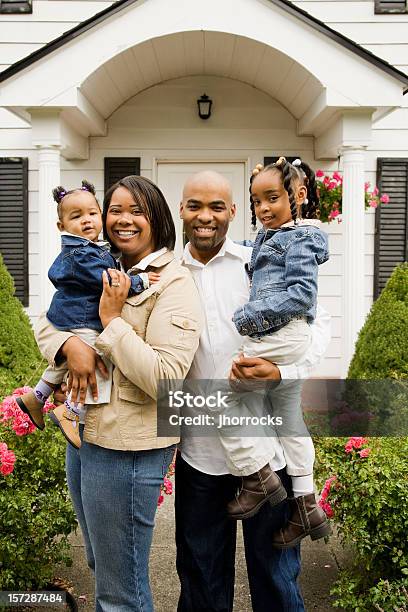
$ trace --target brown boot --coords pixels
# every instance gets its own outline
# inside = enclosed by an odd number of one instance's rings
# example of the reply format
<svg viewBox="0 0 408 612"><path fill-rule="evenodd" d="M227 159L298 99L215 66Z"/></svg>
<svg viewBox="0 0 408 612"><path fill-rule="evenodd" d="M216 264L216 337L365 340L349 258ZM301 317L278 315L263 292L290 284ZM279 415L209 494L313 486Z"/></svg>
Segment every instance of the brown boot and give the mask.
<svg viewBox="0 0 408 612"><path fill-rule="evenodd" d="M285 549L296 546L304 537L309 536L314 540L331 535L331 528L325 513L317 504L315 494L312 493L307 495L289 499L291 507L291 516L286 526L275 533L272 540L272 545L277 548Z"/></svg>
<svg viewBox="0 0 408 612"><path fill-rule="evenodd" d="M66 439L72 446L78 449L81 447L81 442L79 434L79 417L69 410L67 408L65 404L62 404L57 406L54 410L50 411L49 415L54 424L58 426Z"/></svg>
<svg viewBox="0 0 408 612"><path fill-rule="evenodd" d="M22 411L27 414L31 421L38 429L43 430L45 425L43 414L43 410L44 404L39 401L36 397L33 391L31 391L20 396L15 398L17 404Z"/></svg>
<svg viewBox="0 0 408 612"><path fill-rule="evenodd" d="M232 501L227 504L227 511L230 518L238 520L248 518L256 514L265 502L269 501L270 504L274 506L283 501L287 496L286 491L282 484L280 479L270 467L268 463L257 472L251 475L242 478L242 488Z"/></svg>

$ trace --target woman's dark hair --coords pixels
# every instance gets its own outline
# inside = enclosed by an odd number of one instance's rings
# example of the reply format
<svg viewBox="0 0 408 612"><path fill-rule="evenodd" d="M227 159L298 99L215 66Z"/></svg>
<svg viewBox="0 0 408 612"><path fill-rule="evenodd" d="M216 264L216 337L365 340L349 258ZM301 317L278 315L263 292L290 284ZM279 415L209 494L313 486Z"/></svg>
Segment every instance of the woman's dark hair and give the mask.
<svg viewBox="0 0 408 612"><path fill-rule="evenodd" d="M57 204L57 212L59 220L61 221L62 213L62 204L63 200L66 196L74 193L78 191L86 191L90 193L95 196L95 199L99 207L99 203L96 198L96 194L94 185L85 180L82 180L81 187L70 190L66 190L66 188L62 186L58 186L52 190L53 199Z"/></svg>
<svg viewBox="0 0 408 612"><path fill-rule="evenodd" d="M130 175L118 181L107 190L104 198L102 215L104 236L106 240L110 241L106 231L106 219L113 192L120 187L126 188L130 193L135 203L139 205L151 225L151 231L155 250L166 247L170 250L174 249L176 238L175 228L170 209L164 196L160 189L151 181L147 178L134 175Z"/></svg>
<svg viewBox="0 0 408 612"><path fill-rule="evenodd" d="M317 188L314 171L305 162L298 160L293 164L288 161L284 157L280 157L276 162L263 167L259 165L253 172L250 181L251 223L256 228L256 222L255 207L252 198L251 189L253 180L262 172L273 171L280 171L283 185L288 194L290 204L292 219L295 221L298 215L297 210L295 191L293 187L295 181L299 181L307 187L307 202L302 203L301 212L301 217L307 219L318 218L318 212L319 198L317 192Z"/></svg>

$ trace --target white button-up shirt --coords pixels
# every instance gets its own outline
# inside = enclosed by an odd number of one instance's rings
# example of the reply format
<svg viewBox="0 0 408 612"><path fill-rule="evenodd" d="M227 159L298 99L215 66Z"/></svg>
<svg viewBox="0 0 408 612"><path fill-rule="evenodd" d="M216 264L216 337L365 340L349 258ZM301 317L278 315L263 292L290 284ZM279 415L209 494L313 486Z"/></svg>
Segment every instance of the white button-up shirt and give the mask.
<svg viewBox="0 0 408 612"><path fill-rule="evenodd" d="M227 237L221 249L207 264L203 264L192 257L188 243L185 248L182 263L191 271L201 297L206 317L206 321L188 378L199 380L225 378L228 374L234 357L239 353L242 343L242 338L236 329L232 319L233 312L249 300L249 280L244 265L250 261L252 249L235 243ZM187 426L182 436L181 451L183 458L193 467L202 472L213 475L219 475L228 473L223 451L218 436L200 437L190 435ZM302 363L279 367L282 379L306 378L310 376L311 369L318 362L325 351L330 339L330 316L318 305L316 319L312 326L312 343ZM271 468L276 471L283 468L286 463L279 439L274 437L275 456L271 458Z"/></svg>

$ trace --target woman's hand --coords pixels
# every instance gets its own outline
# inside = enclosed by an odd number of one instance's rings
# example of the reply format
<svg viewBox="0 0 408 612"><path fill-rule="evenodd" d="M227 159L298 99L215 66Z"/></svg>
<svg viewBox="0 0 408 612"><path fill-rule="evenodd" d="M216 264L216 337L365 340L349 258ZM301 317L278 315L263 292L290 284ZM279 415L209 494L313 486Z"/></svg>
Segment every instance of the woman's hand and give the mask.
<svg viewBox="0 0 408 612"><path fill-rule="evenodd" d="M130 278L124 273L115 269L109 269L108 271L111 279L111 284L109 284L108 274L105 270L103 273L103 292L100 300L99 313L102 324L104 328L115 318L120 317L123 306L128 296L129 289L131 284Z"/></svg>
<svg viewBox="0 0 408 612"><path fill-rule="evenodd" d="M103 362L94 349L77 337L72 335L61 347L61 352L67 361L67 366L69 371L68 384L68 392L72 392L71 400L82 405L85 403L85 399L88 386L90 387L92 395L96 402L98 398L98 394L95 370L97 367L104 378L108 378L108 372Z"/></svg>

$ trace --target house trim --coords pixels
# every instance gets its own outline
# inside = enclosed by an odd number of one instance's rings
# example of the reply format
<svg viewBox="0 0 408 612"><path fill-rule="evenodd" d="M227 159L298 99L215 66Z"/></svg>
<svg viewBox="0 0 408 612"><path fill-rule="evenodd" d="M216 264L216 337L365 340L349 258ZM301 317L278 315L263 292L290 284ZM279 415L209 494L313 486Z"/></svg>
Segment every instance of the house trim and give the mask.
<svg viewBox="0 0 408 612"><path fill-rule="evenodd" d="M363 59L405 84L407 88L403 92L408 93L408 76L387 62L325 24L288 0L266 0L293 16L324 35L343 47L351 51ZM66 44L72 41L97 25L126 8L142 0L118 0L118 1L95 15L79 24L24 58L15 63L0 73L0 84Z"/></svg>

